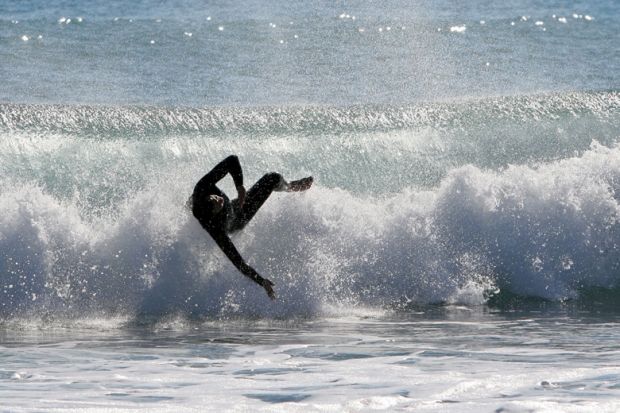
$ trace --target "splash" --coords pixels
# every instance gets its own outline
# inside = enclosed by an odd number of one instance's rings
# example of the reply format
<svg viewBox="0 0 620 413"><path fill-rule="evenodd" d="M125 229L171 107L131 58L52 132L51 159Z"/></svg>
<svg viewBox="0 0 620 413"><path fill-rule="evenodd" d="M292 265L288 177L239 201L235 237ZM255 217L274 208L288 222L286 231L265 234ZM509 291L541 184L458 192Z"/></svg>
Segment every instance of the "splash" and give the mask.
<svg viewBox="0 0 620 413"><path fill-rule="evenodd" d="M451 170L435 190L406 189L389 197L375 197L319 186L305 194L275 194L245 231L233 240L241 252L258 271L275 282L278 300L271 303L261 289L238 273L183 207L184 197L166 183L155 184L127 200L115 213L94 217L83 214L76 202L60 200L35 186L22 185L4 188L0 202L0 274L0 312L4 320L28 314L78 317L180 314L213 317L282 317L324 315L334 308L363 308L396 309L413 304L450 303L474 305L484 303L490 295L499 291L551 300L578 299L583 288L618 288L619 205L615 195L620 181L620 147L594 144L583 155L535 166L512 166L501 171L486 170L469 165Z"/></svg>

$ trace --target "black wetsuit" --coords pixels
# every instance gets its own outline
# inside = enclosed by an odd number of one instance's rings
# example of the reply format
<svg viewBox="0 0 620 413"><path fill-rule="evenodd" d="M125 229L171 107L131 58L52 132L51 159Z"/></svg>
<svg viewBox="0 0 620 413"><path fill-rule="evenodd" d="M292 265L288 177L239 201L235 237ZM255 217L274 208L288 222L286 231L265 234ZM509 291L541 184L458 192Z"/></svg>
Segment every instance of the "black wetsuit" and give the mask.
<svg viewBox="0 0 620 413"><path fill-rule="evenodd" d="M236 267L244 274L261 285L263 279L257 272L244 261L229 237L229 233L242 229L252 218L274 190L282 189L286 184L281 175L276 173L269 173L262 177L246 194L244 205L241 209L237 199L231 201L215 184L222 179L230 172L236 187L243 186L243 176L241 167L237 156L231 155L219 163L196 184L192 197L192 212L205 230L209 233L216 243ZM224 199L223 207L218 213L213 213L213 205L209 200L210 195L218 195Z"/></svg>

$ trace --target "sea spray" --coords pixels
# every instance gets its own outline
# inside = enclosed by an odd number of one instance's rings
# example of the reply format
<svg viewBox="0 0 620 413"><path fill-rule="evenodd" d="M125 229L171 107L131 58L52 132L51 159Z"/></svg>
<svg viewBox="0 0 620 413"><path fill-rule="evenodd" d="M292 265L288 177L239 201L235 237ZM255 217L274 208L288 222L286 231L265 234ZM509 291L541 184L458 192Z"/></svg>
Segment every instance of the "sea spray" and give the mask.
<svg viewBox="0 0 620 413"><path fill-rule="evenodd" d="M451 169L470 164L485 169L499 169L516 164L535 165L581 154L595 141L608 146L616 143L620 118L620 98L618 92L594 92L488 98L469 101L398 106L376 105L341 107L289 106L285 107L167 108L140 106L0 105L0 177L14 182L35 184L54 196L71 200L79 197L82 213L113 209L135 193L161 181L184 183L177 190L187 192L198 178L224 157L234 153L241 157L248 179L255 179L273 169L289 177L313 175L325 186L342 188L369 195L397 194L407 187L430 189L437 187Z"/></svg>
<svg viewBox="0 0 620 413"><path fill-rule="evenodd" d="M126 200L114 213L95 217L82 214L78 206L31 186L8 187L3 190L1 230L2 314L5 319L19 314L45 311L75 317L101 313L121 315L181 313L198 316L284 316L321 314L335 306L394 308L410 304L454 303L481 304L487 295L499 291L551 300L578 299L580 289L596 287L611 289L618 286L618 204L615 195L620 177L620 146L606 147L595 143L583 155L536 166L513 166L499 172L468 166L452 169L437 188L430 190L406 189L389 197L374 197L318 185L305 194L274 194L250 225L233 239L242 254L258 271L275 282L278 301L271 303L262 290L238 273L183 206L184 196L176 186L157 182Z"/></svg>

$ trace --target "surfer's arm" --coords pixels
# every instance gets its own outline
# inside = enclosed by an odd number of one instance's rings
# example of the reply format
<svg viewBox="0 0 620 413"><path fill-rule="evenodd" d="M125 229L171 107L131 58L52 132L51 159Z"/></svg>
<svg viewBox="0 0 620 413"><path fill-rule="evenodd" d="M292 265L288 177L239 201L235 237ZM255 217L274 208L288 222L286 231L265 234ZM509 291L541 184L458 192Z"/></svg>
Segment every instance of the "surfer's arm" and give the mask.
<svg viewBox="0 0 620 413"><path fill-rule="evenodd" d="M264 288L271 299L275 299L275 293L272 288L273 284L270 280L264 278L259 274L250 266L244 260L230 239L225 233L213 235L213 239L220 248L240 272Z"/></svg>
<svg viewBox="0 0 620 413"><path fill-rule="evenodd" d="M229 173L233 179L236 187L243 187L243 175L241 166L238 157L235 155L230 155L219 163L199 181L199 185L204 186L212 186L222 179Z"/></svg>

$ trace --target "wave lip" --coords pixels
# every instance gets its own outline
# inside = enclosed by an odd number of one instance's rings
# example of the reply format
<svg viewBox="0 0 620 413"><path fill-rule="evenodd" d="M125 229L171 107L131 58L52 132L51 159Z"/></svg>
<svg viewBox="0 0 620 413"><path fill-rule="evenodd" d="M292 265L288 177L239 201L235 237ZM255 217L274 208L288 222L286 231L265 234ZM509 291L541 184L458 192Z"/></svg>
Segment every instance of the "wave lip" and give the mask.
<svg viewBox="0 0 620 413"><path fill-rule="evenodd" d="M19 104L0 104L0 131L17 131L24 130L41 133L62 133L89 136L158 136L164 134L187 133L249 132L258 133L304 133L308 134L381 131L408 128L460 128L479 123L492 123L496 121L526 122L543 118L555 119L568 116L574 117L592 115L603 120L616 115L620 108L620 93L616 91L520 96L492 97L478 100L447 103L429 103L410 106L371 105L344 107L298 106L253 108L249 107L169 108L142 106L33 105Z"/></svg>

